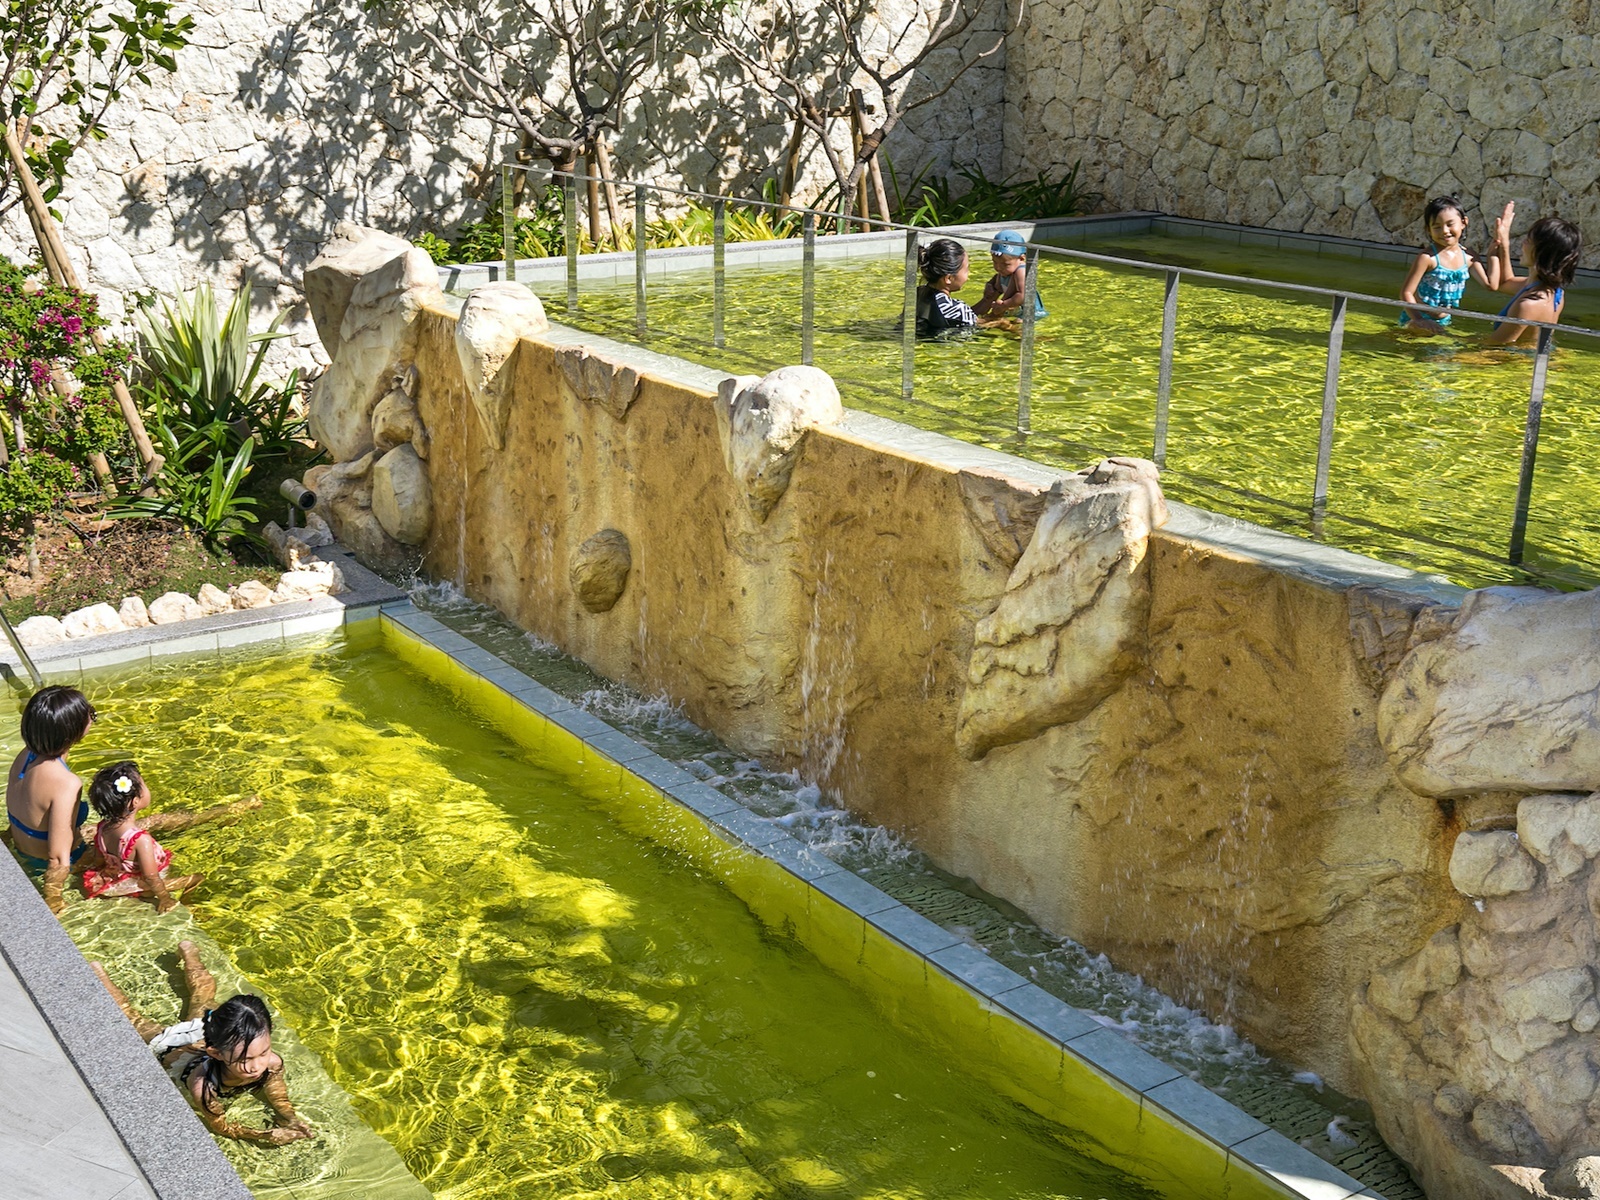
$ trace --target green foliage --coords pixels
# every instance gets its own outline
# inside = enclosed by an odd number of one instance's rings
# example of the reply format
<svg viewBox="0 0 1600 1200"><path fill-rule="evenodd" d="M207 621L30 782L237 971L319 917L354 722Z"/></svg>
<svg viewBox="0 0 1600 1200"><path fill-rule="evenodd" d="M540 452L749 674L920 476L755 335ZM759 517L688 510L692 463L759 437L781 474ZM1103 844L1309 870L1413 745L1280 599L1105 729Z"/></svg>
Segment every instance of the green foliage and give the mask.
<svg viewBox="0 0 1600 1200"><path fill-rule="evenodd" d="M203 285L175 302L163 301L160 314L141 309L136 319L141 339L139 393L157 422L172 427L186 442L190 433L202 433L221 453L258 438L260 454L288 455L302 424L292 413L298 388L298 371L282 382L263 380L261 376L270 343L282 337L280 312L265 332L249 332L250 287L247 279L220 313L212 288Z"/></svg>
<svg viewBox="0 0 1600 1200"><path fill-rule="evenodd" d="M923 169L902 192L890 166L889 174L895 190L895 220L900 223L925 227L1014 220L1025 221L1077 215L1091 210L1103 197L1083 188L1079 180L1081 160L1057 178L1042 170L1033 179L992 181L976 168L961 167L955 175L967 184L967 189L957 196L949 176L933 176Z"/></svg>
<svg viewBox="0 0 1600 1200"><path fill-rule="evenodd" d="M175 5L167 0L133 0L113 6L92 0L4 0L3 36L0 40L0 113L13 126L22 121L27 159L48 200L58 195L71 157L88 139L104 137L100 124L108 108L130 83L150 83L157 73L176 70L176 52L185 46L194 21L189 17L173 18ZM0 164L0 179L10 181L9 163ZM37 138L36 124L48 133Z"/></svg>
<svg viewBox="0 0 1600 1200"><path fill-rule="evenodd" d="M229 452L221 427L214 425L194 431L181 439L173 428L163 423L157 433L167 460L154 482L155 496L122 497L107 515L114 518L154 517L178 519L191 527L214 549L229 538L240 538L259 545L262 540L248 528L255 518L256 501L241 490L250 473L254 442L246 438Z"/></svg>
<svg viewBox="0 0 1600 1200"><path fill-rule="evenodd" d="M132 357L128 345L111 338L96 348L91 335L106 326L92 294L56 286L44 278L39 266L19 267L0 257L0 401L7 419L0 431L0 525L14 532L55 507L66 493L80 485L90 454L114 452L123 442L124 431L112 399L112 386Z"/></svg>

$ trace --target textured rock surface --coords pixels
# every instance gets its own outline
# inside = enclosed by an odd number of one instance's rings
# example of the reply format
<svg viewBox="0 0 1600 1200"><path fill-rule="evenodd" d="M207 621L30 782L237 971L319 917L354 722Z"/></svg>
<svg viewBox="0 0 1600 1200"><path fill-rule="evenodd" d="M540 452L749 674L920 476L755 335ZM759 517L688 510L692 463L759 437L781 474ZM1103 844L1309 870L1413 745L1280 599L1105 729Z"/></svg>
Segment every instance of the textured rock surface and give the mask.
<svg viewBox="0 0 1600 1200"><path fill-rule="evenodd" d="M1565 879L1577 874L1600 850L1600 795L1585 797L1557 795L1542 795L1523 798L1517 806L1517 834L1522 847L1549 870L1555 878Z"/></svg>
<svg viewBox="0 0 1600 1200"><path fill-rule="evenodd" d="M1583 1194L1593 1165L1584 1159L1600 1142L1600 1070L1593 1056L1593 1035L1600 1022L1596 988L1600 879L1589 844L1587 799L1543 796L1522 801L1518 828L1543 830L1540 852L1565 863L1567 876L1544 875L1509 831L1460 834L1451 860L1452 880L1482 899L1464 909L1460 924L1441 931L1412 956L1376 971L1352 1008L1352 1046L1362 1093L1372 1104L1385 1139L1412 1164L1431 1196L1491 1198ZM1480 882L1514 874L1515 892ZM1471 879L1457 878L1469 863Z"/></svg>
<svg viewBox="0 0 1600 1200"><path fill-rule="evenodd" d="M39 615L25 620L16 626L19 639L26 648L43 647L58 644L67 640L67 634L60 620L46 615Z"/></svg>
<svg viewBox="0 0 1600 1200"><path fill-rule="evenodd" d="M1383 692L1378 714L1380 736L1399 776L1409 788L1428 796L1459 796L1495 790L1592 792L1600 786L1600 591L1556 594L1533 588L1498 587L1469 593L1459 610L1423 628L1427 614L1420 614L1410 649Z"/></svg>
<svg viewBox="0 0 1600 1200"><path fill-rule="evenodd" d="M67 614L61 620L63 630L68 638L80 638L121 631L126 628L117 611L108 604L101 603L89 606Z"/></svg>
<svg viewBox="0 0 1600 1200"><path fill-rule="evenodd" d="M170 592L162 595L150 604L148 610L152 622L157 625L169 624L187 620L196 619L206 614L193 597L183 593Z"/></svg>
<svg viewBox="0 0 1600 1200"><path fill-rule="evenodd" d="M609 611L623 594L632 565L631 549L627 537L619 531L607 528L582 542L574 552L570 569L571 583L579 602L589 613L601 613Z"/></svg>
<svg viewBox="0 0 1600 1200"><path fill-rule="evenodd" d="M776 370L759 379L746 376L727 379L719 390L717 414L728 469L741 486L748 507L758 521L765 521L788 487L801 440L808 429L835 424L844 416L838 390L828 374L815 367L792 366Z"/></svg>
<svg viewBox="0 0 1600 1200"><path fill-rule="evenodd" d="M978 759L992 748L1032 738L1049 727L1082 718L1114 691L1142 660L1149 615L1149 581L1143 566L1149 534L1167 519L1155 464L1133 459L1109 459L1055 487L993 613L978 622L957 732L961 752Z"/></svg>
<svg viewBox="0 0 1600 1200"><path fill-rule="evenodd" d="M505 426L513 400L507 366L521 338L542 334L550 328L539 298L528 288L511 281L497 281L478 288L469 294L457 321L455 336L461 372L490 444L497 449L503 448Z"/></svg>
<svg viewBox="0 0 1600 1200"><path fill-rule="evenodd" d="M1182 0L1172 5L1118 6L1079 0L1030 0L1020 32L1008 41L1004 171L1026 177L1082 161L1081 183L1104 194L1107 210L1143 209L1199 218L1416 245L1425 198L1449 193L1464 198L1472 225L1469 240L1482 236L1507 200L1517 201L1517 233L1540 216L1559 214L1587 229L1600 222L1600 112L1592 103L1600 60L1588 8L1512 1L1486 7L1467 0L1380 0L1359 6L1239 5L1229 0ZM1595 246L1586 245L1586 263L1600 262Z"/></svg>
<svg viewBox="0 0 1600 1200"><path fill-rule="evenodd" d="M412 355L414 321L425 306L443 304L434 265L426 253L379 232L347 224L307 271L307 289L319 307L314 311L319 329L331 329L337 320L338 333L329 351L332 362L313 387L308 409L311 432L336 462L351 461L373 448L371 413L388 391L395 372L406 370Z"/></svg>
<svg viewBox="0 0 1600 1200"><path fill-rule="evenodd" d="M248 580L229 588L229 595L233 608L240 610L260 608L272 604L273 590L264 583L256 580Z"/></svg>
<svg viewBox="0 0 1600 1200"><path fill-rule="evenodd" d="M344 590L343 574L334 563L318 561L306 564L298 570L285 572L280 578L272 596L272 603L284 603L312 599L323 595L336 594Z"/></svg>
<svg viewBox="0 0 1600 1200"><path fill-rule="evenodd" d="M410 441L420 458L427 459L429 443L427 433L417 413L415 399L418 377L414 365L404 370L395 372L390 390L375 405L372 416L374 449L380 455L400 444Z"/></svg>
<svg viewBox="0 0 1600 1200"><path fill-rule="evenodd" d="M411 549L390 536L382 527L372 509L374 455L368 454L350 462L320 465L305 472L304 483L318 494L318 509L341 544L350 549L362 563L393 578L404 578L415 569L415 558Z"/></svg>
<svg viewBox="0 0 1600 1200"><path fill-rule="evenodd" d="M138 628L148 626L152 624L147 607L142 599L137 596L128 596L123 599L118 610L119 618L127 628Z"/></svg>
<svg viewBox="0 0 1600 1200"><path fill-rule="evenodd" d="M405 545L420 546L426 541L432 519L431 489L426 467L408 442L389 451L373 466L371 511L386 533Z"/></svg>
<svg viewBox="0 0 1600 1200"><path fill-rule="evenodd" d="M221 589L210 583L203 583L196 593L196 600L205 614L209 615L229 611L232 606L230 596Z"/></svg>
<svg viewBox="0 0 1600 1200"><path fill-rule="evenodd" d="M558 348L556 355L565 387L581 402L598 405L619 421L625 420L628 410L638 396L642 379L635 368L600 355L580 346Z"/></svg>

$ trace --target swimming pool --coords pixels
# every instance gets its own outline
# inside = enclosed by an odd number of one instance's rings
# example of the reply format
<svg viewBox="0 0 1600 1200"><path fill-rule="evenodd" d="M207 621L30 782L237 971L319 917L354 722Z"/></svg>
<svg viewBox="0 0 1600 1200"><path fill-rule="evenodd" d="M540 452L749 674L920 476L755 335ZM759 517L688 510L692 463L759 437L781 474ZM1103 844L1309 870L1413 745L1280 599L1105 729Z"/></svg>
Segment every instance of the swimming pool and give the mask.
<svg viewBox="0 0 1600 1200"><path fill-rule="evenodd" d="M130 754L143 762L159 801L195 803L256 792L267 802L258 820L171 838L179 863L212 873L193 920L272 1006L360 1114L437 1196L1133 1196L1210 1194L1200 1163L1221 1159L1116 1089L1072 1074L1046 1044L872 939L826 911L794 905L793 878L717 838L650 787L582 751L478 681L438 683L440 654L392 631L381 641L370 630L308 654L239 653L223 668L172 662L91 685L104 719L84 768ZM152 1012L170 991L165 964L150 959L164 936L135 901L74 904L66 925ZM275 1153L229 1148L258 1196L384 1195L311 1157L322 1141ZM306 1103L308 1080L291 1059L291 1093L326 1130L334 1100ZM1232 1195L1280 1194L1248 1171L1233 1170Z"/></svg>
<svg viewBox="0 0 1600 1200"><path fill-rule="evenodd" d="M1532 363L1525 352L1483 350L1468 335L1425 339L1397 335L1394 310L1353 304L1347 316L1328 512L1315 524L1310 513L1330 312L1322 300L1187 282L1181 287L1165 487L1170 497L1478 586L1537 579L1574 587L1600 581L1600 492L1587 471L1587 449L1600 431L1600 353L1568 338L1553 354L1523 567L1504 562L1513 513ZM902 260L898 256L817 263L816 363L836 376L846 405L1052 464L1077 468L1099 455L1151 453L1162 305L1161 275L1045 258L1039 288L1052 313L1037 333L1030 435L1015 432L1019 339L994 331L964 342L918 346L914 400L900 399ZM710 269L687 270L650 282L650 348L732 371L762 372L800 359L800 270L788 265L729 269L725 348L712 347ZM1209 238L1148 233L1094 236L1083 248L1125 257L1384 295L1396 293L1404 266L1346 254L1229 244ZM560 289L539 287L556 321L635 342L632 280L583 285L578 312L566 313ZM1600 325L1600 306L1580 289L1572 294L1564 321ZM964 296L975 300L988 271L980 256ZM1493 310L1503 301L1473 288L1468 306Z"/></svg>

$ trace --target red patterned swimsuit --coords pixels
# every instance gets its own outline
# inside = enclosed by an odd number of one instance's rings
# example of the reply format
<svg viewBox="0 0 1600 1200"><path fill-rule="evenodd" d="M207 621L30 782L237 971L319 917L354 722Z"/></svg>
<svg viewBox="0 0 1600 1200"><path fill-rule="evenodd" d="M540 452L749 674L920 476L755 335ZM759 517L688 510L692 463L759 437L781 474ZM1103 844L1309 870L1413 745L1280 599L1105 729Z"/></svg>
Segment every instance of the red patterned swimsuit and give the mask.
<svg viewBox="0 0 1600 1200"><path fill-rule="evenodd" d="M140 839L149 837L154 848L157 873L164 879L171 861L171 852L162 847L144 828L136 828L123 836L114 856L104 841L104 833L109 822L103 821L96 826L95 843L105 862L104 868L85 870L83 879L85 893L89 898L139 895L145 888L134 851Z"/></svg>

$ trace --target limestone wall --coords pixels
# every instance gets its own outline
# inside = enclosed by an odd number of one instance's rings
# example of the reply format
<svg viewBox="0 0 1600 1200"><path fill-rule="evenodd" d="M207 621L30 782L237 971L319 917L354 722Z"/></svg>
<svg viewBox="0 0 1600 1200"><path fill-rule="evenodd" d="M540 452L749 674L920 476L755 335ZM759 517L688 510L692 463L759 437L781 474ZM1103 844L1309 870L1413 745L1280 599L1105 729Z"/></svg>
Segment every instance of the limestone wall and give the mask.
<svg viewBox="0 0 1600 1200"><path fill-rule="evenodd" d="M1506 200L1518 201L1518 227L1549 213L1575 220L1590 236L1587 263L1600 263L1600 78L1595 4L1590 0L1285 0L1257 5L1228 0L1031 0L1025 30L1008 45L1006 169L1060 166L1082 158L1090 184L1106 192L1108 208L1151 209L1187 216L1415 245L1426 197L1453 192L1469 203L1474 245Z"/></svg>
<svg viewBox="0 0 1600 1200"><path fill-rule="evenodd" d="M178 7L196 20L190 46L178 54L178 72L129 91L108 116L106 140L86 146L56 207L80 271L116 318L139 292L175 293L205 279L231 287L246 269L257 276L262 323L274 307L299 303L298 279L340 221L353 220L408 237L480 214L514 139L481 120L467 119L430 89L433 82L396 69L382 42L365 27L373 19L356 0L190 0ZM612 146L616 170L673 185L731 189L757 195L760 178L781 164L789 130L772 103L739 86L730 64L679 59L643 86ZM914 114L887 150L903 175L929 162L946 171L952 162L996 168L1004 51L969 71L939 103ZM276 353L305 367L326 360L302 307L293 323L294 341ZM19 206L0 219L0 253L31 258L34 242ZM814 191L832 174L813 144L805 162L805 185ZM932 61L927 82L936 87L949 61ZM972 138L974 128L993 128L995 137ZM892 17L910 5L887 6Z"/></svg>
<svg viewBox="0 0 1600 1200"><path fill-rule="evenodd" d="M313 275L342 365L396 361L393 373L329 372L312 408L347 461L309 475L342 538L369 559L418 550L426 567L610 676L681 702L692 718L742 751L800 770L869 818L902 830L937 860L1297 1062L1344 1083L1353 1079L1346 1034L1349 996L1376 968L1415 948L1461 908L1444 869L1459 823L1454 810L1400 786L1376 734L1377 687L1417 605L1288 573L1169 526L1137 463L1071 478L856 415L831 424L838 400L730 383L720 397L587 350L528 311L495 320L496 284L469 300L470 332L429 280L396 297L409 268L376 241L338 242ZM367 272L340 296L324 283L342 272Z"/></svg>

